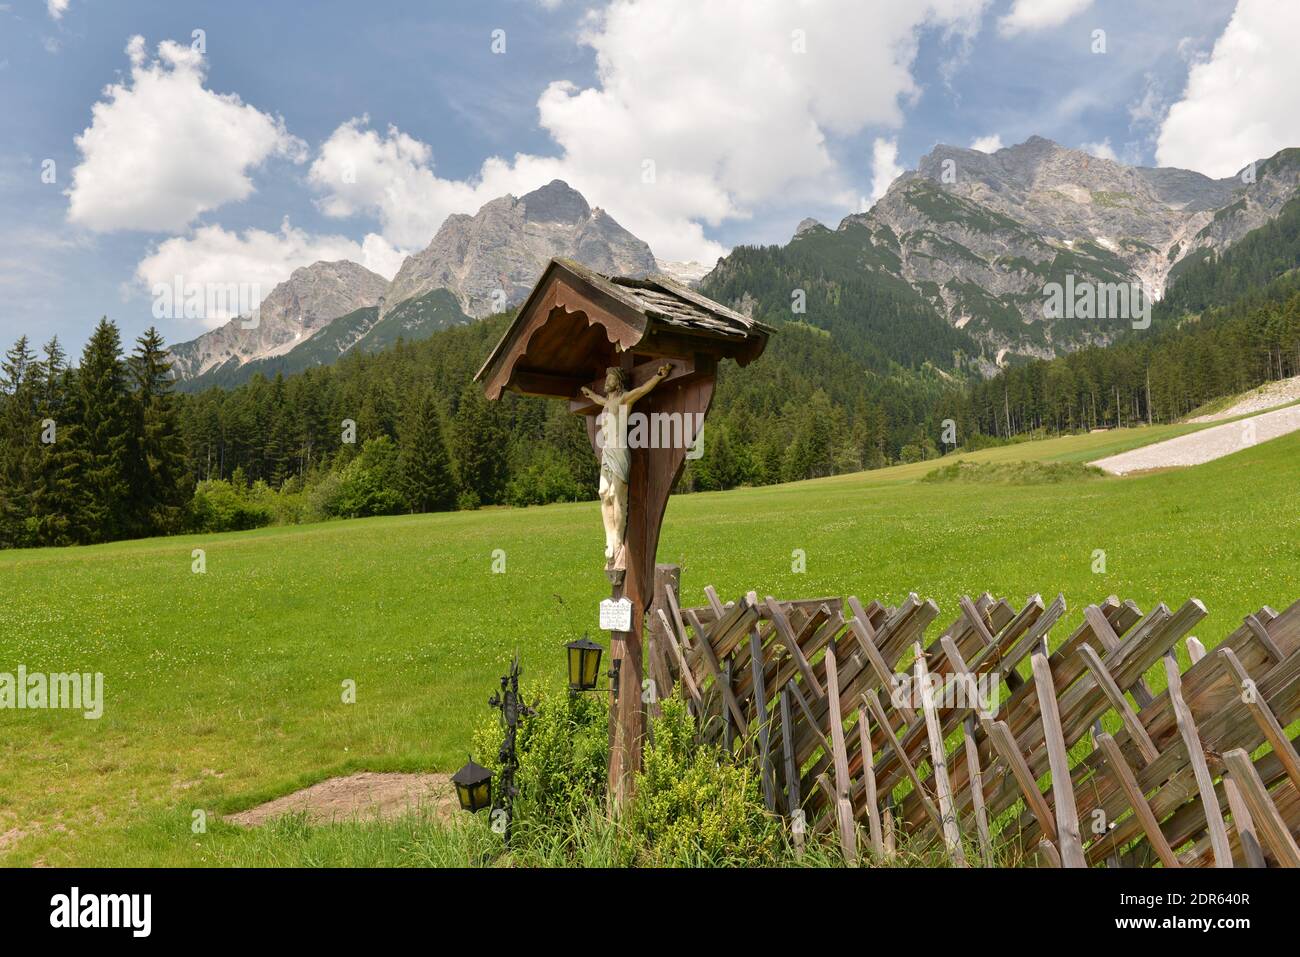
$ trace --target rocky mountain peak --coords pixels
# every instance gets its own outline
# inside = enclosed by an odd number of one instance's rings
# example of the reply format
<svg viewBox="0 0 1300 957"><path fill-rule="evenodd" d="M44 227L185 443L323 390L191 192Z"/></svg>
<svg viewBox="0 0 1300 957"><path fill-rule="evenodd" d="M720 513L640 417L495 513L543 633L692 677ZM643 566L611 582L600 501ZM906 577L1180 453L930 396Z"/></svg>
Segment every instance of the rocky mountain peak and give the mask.
<svg viewBox="0 0 1300 957"><path fill-rule="evenodd" d="M352 262L319 262L295 270L263 300L256 325L238 319L172 349L177 377L190 380L209 372L228 378L233 370L254 360L276 360L295 350L334 356L361 342L383 339L400 325L402 336L470 318L480 318L520 303L552 257L570 257L604 274L644 276L656 271L655 259L646 243L631 234L603 209L591 207L581 193L558 178L517 198L507 194L485 203L475 214L449 214L427 248L407 258L392 283ZM304 350L298 348L338 318L370 309L368 315L348 319L349 330L331 332ZM444 290L437 302L429 298L437 290Z"/></svg>
<svg viewBox="0 0 1300 957"><path fill-rule="evenodd" d="M383 277L351 261L319 261L311 265L295 269L288 280L277 285L262 303L260 311L260 326L266 326L268 318L272 326L286 320L296 321L305 329L313 329L350 310L376 304L383 295L388 283Z"/></svg>
<svg viewBox="0 0 1300 957"><path fill-rule="evenodd" d="M792 238L798 237L816 229L825 229L826 227L816 219L811 217L806 217L798 223L794 232Z"/></svg>
<svg viewBox="0 0 1300 957"><path fill-rule="evenodd" d="M389 284L383 277L347 260L330 262L322 261L294 270L288 279L276 285L262 301L256 317L239 317L190 341L174 345L171 350L175 373L181 378L192 378L216 367L233 361L237 364L279 354L293 348L325 327L334 319L360 308L377 305Z"/></svg>
<svg viewBox="0 0 1300 957"><path fill-rule="evenodd" d="M704 263L696 261L684 261L658 260L655 271L685 286L692 287L697 287L702 279L709 273L712 267Z"/></svg>
<svg viewBox="0 0 1300 957"><path fill-rule="evenodd" d="M655 259L647 244L627 231L604 210L591 207L581 193L557 179L520 197L504 196L487 203L472 216L464 214L449 216L426 249L406 259L386 294L381 317L405 302L442 287L452 293L465 314L478 319L521 302L552 257L570 257L605 274L643 276L655 272Z"/></svg>
<svg viewBox="0 0 1300 957"><path fill-rule="evenodd" d="M1120 180L1136 178L1135 168L1093 155L1083 150L1070 148L1039 136L1033 136L1024 142L1003 148L991 154L976 150L939 143L919 161L915 175L946 185L981 183L991 189L1008 188L1022 190L1085 182L1100 186Z"/></svg>
<svg viewBox="0 0 1300 957"><path fill-rule="evenodd" d="M591 215L592 211L584 197L562 180L557 179L519 198L525 209L525 217L528 221L575 224Z"/></svg>

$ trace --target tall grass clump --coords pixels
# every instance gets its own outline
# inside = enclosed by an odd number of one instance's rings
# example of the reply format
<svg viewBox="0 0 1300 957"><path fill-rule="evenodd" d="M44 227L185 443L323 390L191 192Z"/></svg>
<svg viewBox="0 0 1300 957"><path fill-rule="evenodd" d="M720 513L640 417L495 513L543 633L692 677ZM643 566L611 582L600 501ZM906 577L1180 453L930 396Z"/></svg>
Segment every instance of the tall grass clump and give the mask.
<svg viewBox="0 0 1300 957"><path fill-rule="evenodd" d="M975 462L960 460L935 469L923 476L922 481L929 483L956 482L1013 485L1038 485L1104 478L1106 473L1096 466L1075 462L1031 462L1027 461L997 462Z"/></svg>

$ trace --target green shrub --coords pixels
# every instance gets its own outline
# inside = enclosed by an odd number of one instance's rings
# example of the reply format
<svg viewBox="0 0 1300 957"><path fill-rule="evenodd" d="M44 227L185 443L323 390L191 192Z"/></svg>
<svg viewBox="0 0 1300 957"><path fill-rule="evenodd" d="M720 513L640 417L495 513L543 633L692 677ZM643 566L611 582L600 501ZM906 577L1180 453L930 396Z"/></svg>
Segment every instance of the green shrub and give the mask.
<svg viewBox="0 0 1300 957"><path fill-rule="evenodd" d="M631 825L641 846L639 863L650 866L762 866L775 864L782 846L779 824L763 807L758 779L749 763L735 760L718 746L698 744L694 722L679 698L662 701L662 714L653 724L653 742L644 752L644 769L637 779L636 795L631 812Z"/></svg>
<svg viewBox="0 0 1300 957"><path fill-rule="evenodd" d="M339 471L329 471L322 474L317 481L309 484L305 492L304 521L312 522L325 520L338 514L337 505L342 486L341 477Z"/></svg>
<svg viewBox="0 0 1300 957"><path fill-rule="evenodd" d="M524 507L532 505L542 505L563 501L574 501L580 497L580 490L568 467L553 454L548 454L520 471L509 483L506 493L506 502L515 507Z"/></svg>
<svg viewBox="0 0 1300 957"><path fill-rule="evenodd" d="M607 812L608 706L605 694L548 693L539 698L536 715L522 722L517 742L518 766L512 826L512 857L519 863L673 866L762 866L777 863L783 847L778 820L765 812L753 769L715 746L697 744L695 725L683 702L673 698L662 703L662 716L653 721L653 740L644 751L644 770L637 778L635 799L622 817L611 821ZM504 733L496 717L486 721L473 736L475 760L500 775L498 750ZM494 782L494 795L500 792L499 776Z"/></svg>
<svg viewBox="0 0 1300 957"><path fill-rule="evenodd" d="M272 516L266 505L250 497L251 493L243 486L224 480L210 480L199 483L190 505L192 526L197 530L204 532L216 532L251 529L269 524Z"/></svg>
<svg viewBox="0 0 1300 957"><path fill-rule="evenodd" d="M399 456L397 447L388 436L383 435L366 441L359 455L342 469L336 494L330 504L332 514L349 518L400 513L405 509L405 501L399 490Z"/></svg>
<svg viewBox="0 0 1300 957"><path fill-rule="evenodd" d="M535 715L522 721L516 743L519 766L514 780L519 793L513 804L516 824L544 824L566 816L583 812L593 798L603 798L606 788L608 757L608 707L605 694L570 695L566 692L546 692L537 699ZM500 766L498 751L505 732L495 714L474 734L475 759L499 776ZM494 794L499 793L499 779L494 782Z"/></svg>

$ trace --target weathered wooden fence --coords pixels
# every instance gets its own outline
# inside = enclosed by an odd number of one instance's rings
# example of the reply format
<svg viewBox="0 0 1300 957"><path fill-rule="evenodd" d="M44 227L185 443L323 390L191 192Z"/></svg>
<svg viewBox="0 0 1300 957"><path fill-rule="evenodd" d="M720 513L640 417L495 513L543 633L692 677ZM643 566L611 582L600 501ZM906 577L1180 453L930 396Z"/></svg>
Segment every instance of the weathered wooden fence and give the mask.
<svg viewBox="0 0 1300 957"><path fill-rule="evenodd" d="M661 695L679 686L706 734L751 755L759 767L767 808L786 817L797 842L808 832L836 837L846 859L887 862L904 841L913 853L936 849L957 865L1003 862L1031 855L1043 864L1069 866L1300 866L1300 759L1284 729L1300 715L1300 601L1281 613L1262 607L1209 652L1190 633L1207 614L1195 598L1173 611L1162 603L1148 613L1113 596L1084 610L1084 621L1059 644L1048 637L1066 611L1065 600L1030 596L1020 608L988 594L961 600L960 615L934 636L926 635L941 613L935 602L911 595L897 607L845 598L780 601L750 593L726 604L708 587L708 605L679 608L674 566L660 566L651 620L648 669ZM1159 665L1166 688L1155 692L1145 676ZM1181 671L1176 649L1181 642L1191 666Z"/></svg>

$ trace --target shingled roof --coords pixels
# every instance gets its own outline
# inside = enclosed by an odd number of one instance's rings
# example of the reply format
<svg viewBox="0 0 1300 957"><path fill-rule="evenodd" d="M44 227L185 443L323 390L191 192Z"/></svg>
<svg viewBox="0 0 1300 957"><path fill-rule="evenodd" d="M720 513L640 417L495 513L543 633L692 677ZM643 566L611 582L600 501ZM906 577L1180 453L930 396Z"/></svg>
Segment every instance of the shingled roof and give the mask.
<svg viewBox="0 0 1300 957"><path fill-rule="evenodd" d="M512 323L475 377L484 383L490 399L498 397L502 389L549 396L573 395L581 385L598 376L624 352L688 358L701 353L718 358L733 358L743 365L760 355L773 328L728 308L662 275L641 278L611 277L600 274L570 259L556 258L549 263Z"/></svg>
<svg viewBox="0 0 1300 957"><path fill-rule="evenodd" d="M770 326L734 311L663 275L656 275L646 278L608 277L594 272L571 260L560 260L563 265L595 284L607 284L611 292L649 317L675 325L723 335L747 336L756 330L770 334L773 330Z"/></svg>

